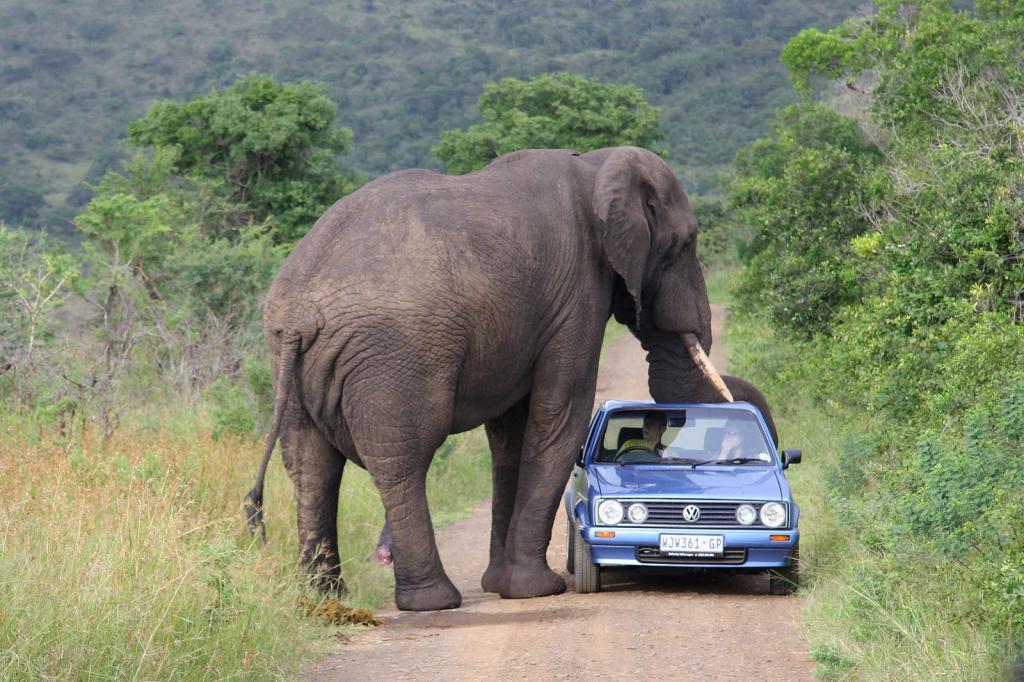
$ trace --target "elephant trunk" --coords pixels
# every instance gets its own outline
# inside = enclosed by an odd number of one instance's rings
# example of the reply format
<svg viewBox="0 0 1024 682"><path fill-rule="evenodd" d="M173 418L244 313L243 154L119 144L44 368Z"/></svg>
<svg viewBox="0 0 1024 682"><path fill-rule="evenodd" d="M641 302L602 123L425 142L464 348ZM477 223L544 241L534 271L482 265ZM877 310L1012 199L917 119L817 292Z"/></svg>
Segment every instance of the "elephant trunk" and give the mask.
<svg viewBox="0 0 1024 682"><path fill-rule="evenodd" d="M695 334L680 334L668 332L646 330L639 337L642 345L647 352L649 392L654 400L661 403L709 403L731 401L732 396L724 381L707 358Z"/></svg>

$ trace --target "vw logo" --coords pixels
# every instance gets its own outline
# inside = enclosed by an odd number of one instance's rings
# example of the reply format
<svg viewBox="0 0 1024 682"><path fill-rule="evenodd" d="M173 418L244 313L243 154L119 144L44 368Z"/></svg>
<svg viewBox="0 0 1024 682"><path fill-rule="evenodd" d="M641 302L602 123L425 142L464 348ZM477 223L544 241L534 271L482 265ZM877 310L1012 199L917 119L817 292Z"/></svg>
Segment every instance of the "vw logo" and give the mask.
<svg viewBox="0 0 1024 682"><path fill-rule="evenodd" d="M698 506L691 504L684 507L682 511L682 516L685 521L692 523L698 521L700 517L700 510Z"/></svg>

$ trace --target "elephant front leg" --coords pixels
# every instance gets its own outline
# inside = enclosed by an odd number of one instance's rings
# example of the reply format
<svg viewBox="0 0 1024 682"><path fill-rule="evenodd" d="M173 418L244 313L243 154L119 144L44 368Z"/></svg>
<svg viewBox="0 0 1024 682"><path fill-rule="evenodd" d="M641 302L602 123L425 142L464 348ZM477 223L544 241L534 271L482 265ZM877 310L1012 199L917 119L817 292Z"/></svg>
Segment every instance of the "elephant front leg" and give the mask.
<svg viewBox="0 0 1024 682"><path fill-rule="evenodd" d="M300 546L300 563L310 574L313 581L321 590L340 594L345 591L345 584L341 576L337 537L337 519L339 490L346 459L308 422L300 426L290 428L282 439L284 463L295 488L297 507L297 522Z"/></svg>
<svg viewBox="0 0 1024 682"><path fill-rule="evenodd" d="M508 560L506 554L505 543L514 509L523 441L529 409L529 395L499 418L488 422L485 426L492 455L492 478L493 482L492 521L489 564L481 580L482 589L486 592L501 592L508 573Z"/></svg>
<svg viewBox="0 0 1024 682"><path fill-rule="evenodd" d="M546 556L556 512L577 451L583 438L590 405L593 399L590 395L575 396L570 400L549 402L537 399L531 404L530 415L525 437L514 508L505 543L505 552L508 564L499 594L505 598L522 598L559 594L566 589L565 581L548 566Z"/></svg>

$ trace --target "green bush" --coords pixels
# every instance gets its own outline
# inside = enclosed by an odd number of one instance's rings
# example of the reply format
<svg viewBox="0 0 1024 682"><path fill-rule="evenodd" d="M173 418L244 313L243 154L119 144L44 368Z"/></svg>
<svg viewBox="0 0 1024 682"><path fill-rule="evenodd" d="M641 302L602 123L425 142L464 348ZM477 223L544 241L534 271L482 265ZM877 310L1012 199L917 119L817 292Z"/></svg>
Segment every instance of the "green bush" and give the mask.
<svg viewBox="0 0 1024 682"><path fill-rule="evenodd" d="M263 422L251 394L242 386L228 378L223 378L215 381L206 388L205 396L209 403L213 437L216 441L226 434L253 436L263 427Z"/></svg>
<svg viewBox="0 0 1024 682"><path fill-rule="evenodd" d="M789 106L779 117L774 138L759 141L736 155L736 177L729 190L729 202L749 239L739 251L746 265L740 276L736 294L742 307L765 312L779 327L804 337L828 331L838 310L859 300L862 294L862 273L850 241L868 231L870 224L862 211L870 189L868 179L880 160L879 151L866 141L856 122L819 105Z"/></svg>
<svg viewBox="0 0 1024 682"><path fill-rule="evenodd" d="M441 133L441 140L432 150L448 173L463 174L480 169L498 156L521 149L552 148L570 148L582 152L618 145L652 147L664 135L659 126L659 110L648 103L643 91L633 84L609 84L567 72L540 75L525 81L509 77L486 85L476 107L485 121L464 130L454 130Z"/></svg>

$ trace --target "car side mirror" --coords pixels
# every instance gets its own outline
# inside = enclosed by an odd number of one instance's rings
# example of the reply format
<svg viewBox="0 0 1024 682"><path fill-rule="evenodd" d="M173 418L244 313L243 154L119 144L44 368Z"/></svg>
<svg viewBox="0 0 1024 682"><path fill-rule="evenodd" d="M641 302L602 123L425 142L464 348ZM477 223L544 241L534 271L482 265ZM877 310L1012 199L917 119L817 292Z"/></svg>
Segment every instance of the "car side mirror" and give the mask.
<svg viewBox="0 0 1024 682"><path fill-rule="evenodd" d="M791 464L801 463L802 457L802 451L798 449L788 449L782 451L783 468L787 468Z"/></svg>
<svg viewBox="0 0 1024 682"><path fill-rule="evenodd" d="M585 446L581 446L576 458L576 465L582 467L583 463L584 456L585 450Z"/></svg>

